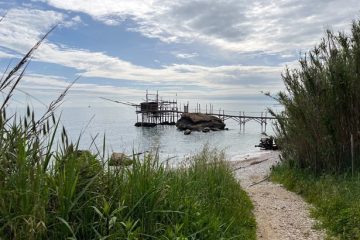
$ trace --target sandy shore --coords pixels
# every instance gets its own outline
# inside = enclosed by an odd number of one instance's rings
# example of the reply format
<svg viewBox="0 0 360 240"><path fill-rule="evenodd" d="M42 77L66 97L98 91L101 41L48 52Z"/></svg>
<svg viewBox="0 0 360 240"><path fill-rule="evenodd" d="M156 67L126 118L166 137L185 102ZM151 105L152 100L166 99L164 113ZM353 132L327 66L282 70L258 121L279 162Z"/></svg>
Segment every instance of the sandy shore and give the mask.
<svg viewBox="0 0 360 240"><path fill-rule="evenodd" d="M280 185L270 182L268 179L271 167L279 162L279 153L274 151L265 151L260 154L251 154L243 156L243 158L236 161L231 161L231 165L234 169L236 176L244 190L248 193L254 205L254 212L258 226L257 231L257 239L276 240L322 239L326 238L324 232L314 229L316 221L310 217L309 209L312 207L304 201L301 197L294 193L288 191Z"/></svg>

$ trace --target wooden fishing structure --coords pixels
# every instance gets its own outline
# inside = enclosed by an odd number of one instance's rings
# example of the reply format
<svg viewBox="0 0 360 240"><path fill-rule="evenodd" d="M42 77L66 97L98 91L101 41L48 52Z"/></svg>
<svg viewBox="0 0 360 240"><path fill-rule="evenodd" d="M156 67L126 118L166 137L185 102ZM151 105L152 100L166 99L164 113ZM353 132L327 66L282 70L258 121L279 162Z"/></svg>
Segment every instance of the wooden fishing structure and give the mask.
<svg viewBox="0 0 360 240"><path fill-rule="evenodd" d="M158 125L175 125L177 120L178 120L182 111L180 111L178 105L177 100L163 100L159 98L158 92L155 94L150 94L146 90L146 97L145 101L135 106L136 108L137 122L134 126L148 126L150 127Z"/></svg>
<svg viewBox="0 0 360 240"><path fill-rule="evenodd" d="M169 100L164 100L160 98L158 92L155 94L151 94L146 91L146 96L145 100L139 104L128 102L124 102L103 98L102 99L131 106L136 108L137 121L134 126L141 127L154 127L157 125L175 125L183 113L189 113L189 101L185 104L178 104L177 99ZM250 121L258 122L261 126L261 132L266 132L269 121L277 119L267 115L267 112L262 112L257 115L249 115L244 112L239 111L238 114L229 114L222 110L221 109L215 112L212 104L206 105L205 109L201 109L201 105L197 103L196 107L192 113L200 113L215 116L219 118L225 122L230 119L236 121L239 125L241 130L245 130L245 125Z"/></svg>

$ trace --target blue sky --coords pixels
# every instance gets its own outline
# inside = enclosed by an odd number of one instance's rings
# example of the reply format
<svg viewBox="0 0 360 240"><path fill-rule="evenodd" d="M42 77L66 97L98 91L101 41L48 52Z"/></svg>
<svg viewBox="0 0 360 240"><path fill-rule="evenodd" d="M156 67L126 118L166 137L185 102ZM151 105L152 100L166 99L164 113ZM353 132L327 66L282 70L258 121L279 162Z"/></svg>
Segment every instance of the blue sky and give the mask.
<svg viewBox="0 0 360 240"><path fill-rule="evenodd" d="M153 91L159 90L161 94L170 97L176 94L183 99L251 99L262 98L261 90L275 93L282 89L281 73L286 65L291 67L295 66L300 52L305 52L319 42L326 28L349 31L352 20L359 19L360 5L359 0L305 0L301 1L289 0L270 1L266 0L243 1L239 0L199 0L193 1L161 0L133 1L115 0L10 0L0 1L0 13L7 15L0 24L0 68L3 72L7 65L29 50L33 44L54 25L59 25L37 51L21 85L22 90L45 101L52 98L77 77L82 76L72 89L69 98L70 103L96 101L100 95L120 99L129 98L136 99L143 96L146 89Z"/></svg>

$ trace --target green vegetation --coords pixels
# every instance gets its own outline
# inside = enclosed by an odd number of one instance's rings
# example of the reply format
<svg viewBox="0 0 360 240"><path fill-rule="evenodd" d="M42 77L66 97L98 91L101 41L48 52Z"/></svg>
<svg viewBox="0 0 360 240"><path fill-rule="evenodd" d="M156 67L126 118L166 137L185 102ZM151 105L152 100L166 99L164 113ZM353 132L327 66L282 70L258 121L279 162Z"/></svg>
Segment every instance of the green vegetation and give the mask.
<svg viewBox="0 0 360 240"><path fill-rule="evenodd" d="M59 105L67 92L68 88L55 100L51 103L45 114L37 119L29 107L25 116L7 115L7 108L13 93L21 79L27 63L33 52L39 45L41 40L14 68L6 73L0 81L0 91L5 97L0 109L0 239L255 239L255 221L251 211L252 204L234 177L221 152L211 151L206 148L200 153L184 162L184 166L174 169L168 168L155 157L147 154L142 160L134 156L132 165L112 168L108 166L103 149L94 155L88 151L78 150L78 143L71 143L64 128L61 132L61 140L56 138L60 123L54 116L54 111Z"/></svg>
<svg viewBox="0 0 360 240"><path fill-rule="evenodd" d="M26 140L16 139L14 165L1 169L0 212L1 236L6 239L60 239L67 238L90 239L150 239L154 238L167 239L255 239L255 222L251 212L252 204L233 176L229 167L223 162L223 154L206 150L188 161L189 166L176 169L167 169L157 160L148 155L143 159L134 158L134 164L130 167L107 169L92 155L87 152L69 151L65 154L56 153L52 167L44 172L44 161L33 156L33 149L26 151Z"/></svg>
<svg viewBox="0 0 360 240"><path fill-rule="evenodd" d="M306 170L295 169L284 164L273 169L272 174L272 180L283 184L288 189L303 196L305 200L313 204L315 208L312 211L313 216L320 220L322 227L328 230L329 235L337 237L339 239L360 239L360 174L357 174L354 178L346 174L336 175L327 174L320 177Z"/></svg>
<svg viewBox="0 0 360 240"><path fill-rule="evenodd" d="M289 189L298 193L315 206L313 213L321 222L331 235L343 239L360 239L360 125L360 21L353 23L351 31L348 35L341 33L335 34L328 30L322 42L300 60L300 68L291 70L287 69L283 75L283 79L286 87L286 92L281 92L276 99L285 108L281 114L273 114L279 120L276 127L277 140L282 152L282 163L272 170L272 179L283 184Z"/></svg>
<svg viewBox="0 0 360 240"><path fill-rule="evenodd" d="M300 60L300 68L291 70L287 69L283 75L286 91L279 94L277 99L286 110L281 114L274 114L279 120L277 125L278 139L277 143L281 145L284 158L301 168L309 168L316 173L329 172L339 172L350 169L360 169L360 163L360 67L360 21L353 23L350 35L342 33L334 34L329 30L322 42ZM351 147L351 135L354 143ZM354 154L352 159L352 149Z"/></svg>

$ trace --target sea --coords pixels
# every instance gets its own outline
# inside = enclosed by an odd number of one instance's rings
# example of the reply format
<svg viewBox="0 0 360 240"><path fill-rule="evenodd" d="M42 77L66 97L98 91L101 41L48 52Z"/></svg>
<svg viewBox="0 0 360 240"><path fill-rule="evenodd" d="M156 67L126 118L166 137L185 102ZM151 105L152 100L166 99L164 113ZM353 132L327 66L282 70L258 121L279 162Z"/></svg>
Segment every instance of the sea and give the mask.
<svg viewBox="0 0 360 240"><path fill-rule="evenodd" d="M73 142L79 141L79 149L90 149L94 152L98 152L102 154L105 149L105 155L109 155L113 152L119 152L127 154L150 152L159 154L160 159L169 161L175 164L199 152L206 146L212 149L216 148L217 150L224 151L228 160L236 160L248 154L255 154L260 152L261 150L255 146L264 135L262 131L260 123L253 121L247 122L245 128L240 129L239 123L231 119L225 121L226 127L230 130L204 133L202 132L193 132L189 135L185 135L174 126L164 126L160 125L152 128L138 127L133 126L137 120L135 108L131 106L109 102L100 99L96 101L105 101L101 104L92 104L85 106L72 106L68 104L57 109L57 116L61 118L61 123L65 128L70 138ZM239 115L239 112L243 112L247 115L260 116L262 112L266 112L268 107L278 112L279 107L269 100L219 100L211 102L214 112L223 111L227 114ZM203 112L205 112L207 101L194 101L189 103L189 112L195 111L195 107L200 104ZM273 135L274 133L272 121L268 121L266 135ZM36 109L36 113L41 113L42 109ZM17 108L17 112L26 111Z"/></svg>
<svg viewBox="0 0 360 240"><path fill-rule="evenodd" d="M239 123L231 119L225 121L228 131L220 131L204 133L202 132L193 132L189 135L185 135L174 126L157 126L153 128L135 127L134 125L137 119L134 107L112 103L105 106L71 107L62 108L62 122L70 134L72 139L77 139L81 133L80 143L80 147L86 149L93 145L92 142L96 143L98 149L103 149L103 143L105 138L105 148L107 153L116 152L122 152L127 154L148 152L158 152L161 159L171 159L171 161L179 161L200 151L206 146L210 148L214 148L225 151L226 155L229 160L234 160L246 154L262 151L254 146L259 143L260 138L264 137L260 123L253 121L246 122L245 129L240 129ZM269 108L277 110L277 106L272 101L241 101L231 100L212 102L214 112L223 111L227 114L239 115L239 112L243 112L247 115L259 116ZM204 113L207 102L193 104L189 102L190 107L189 111L195 111L191 106L195 107L200 104ZM272 121L268 121L266 134L270 135L274 134Z"/></svg>

